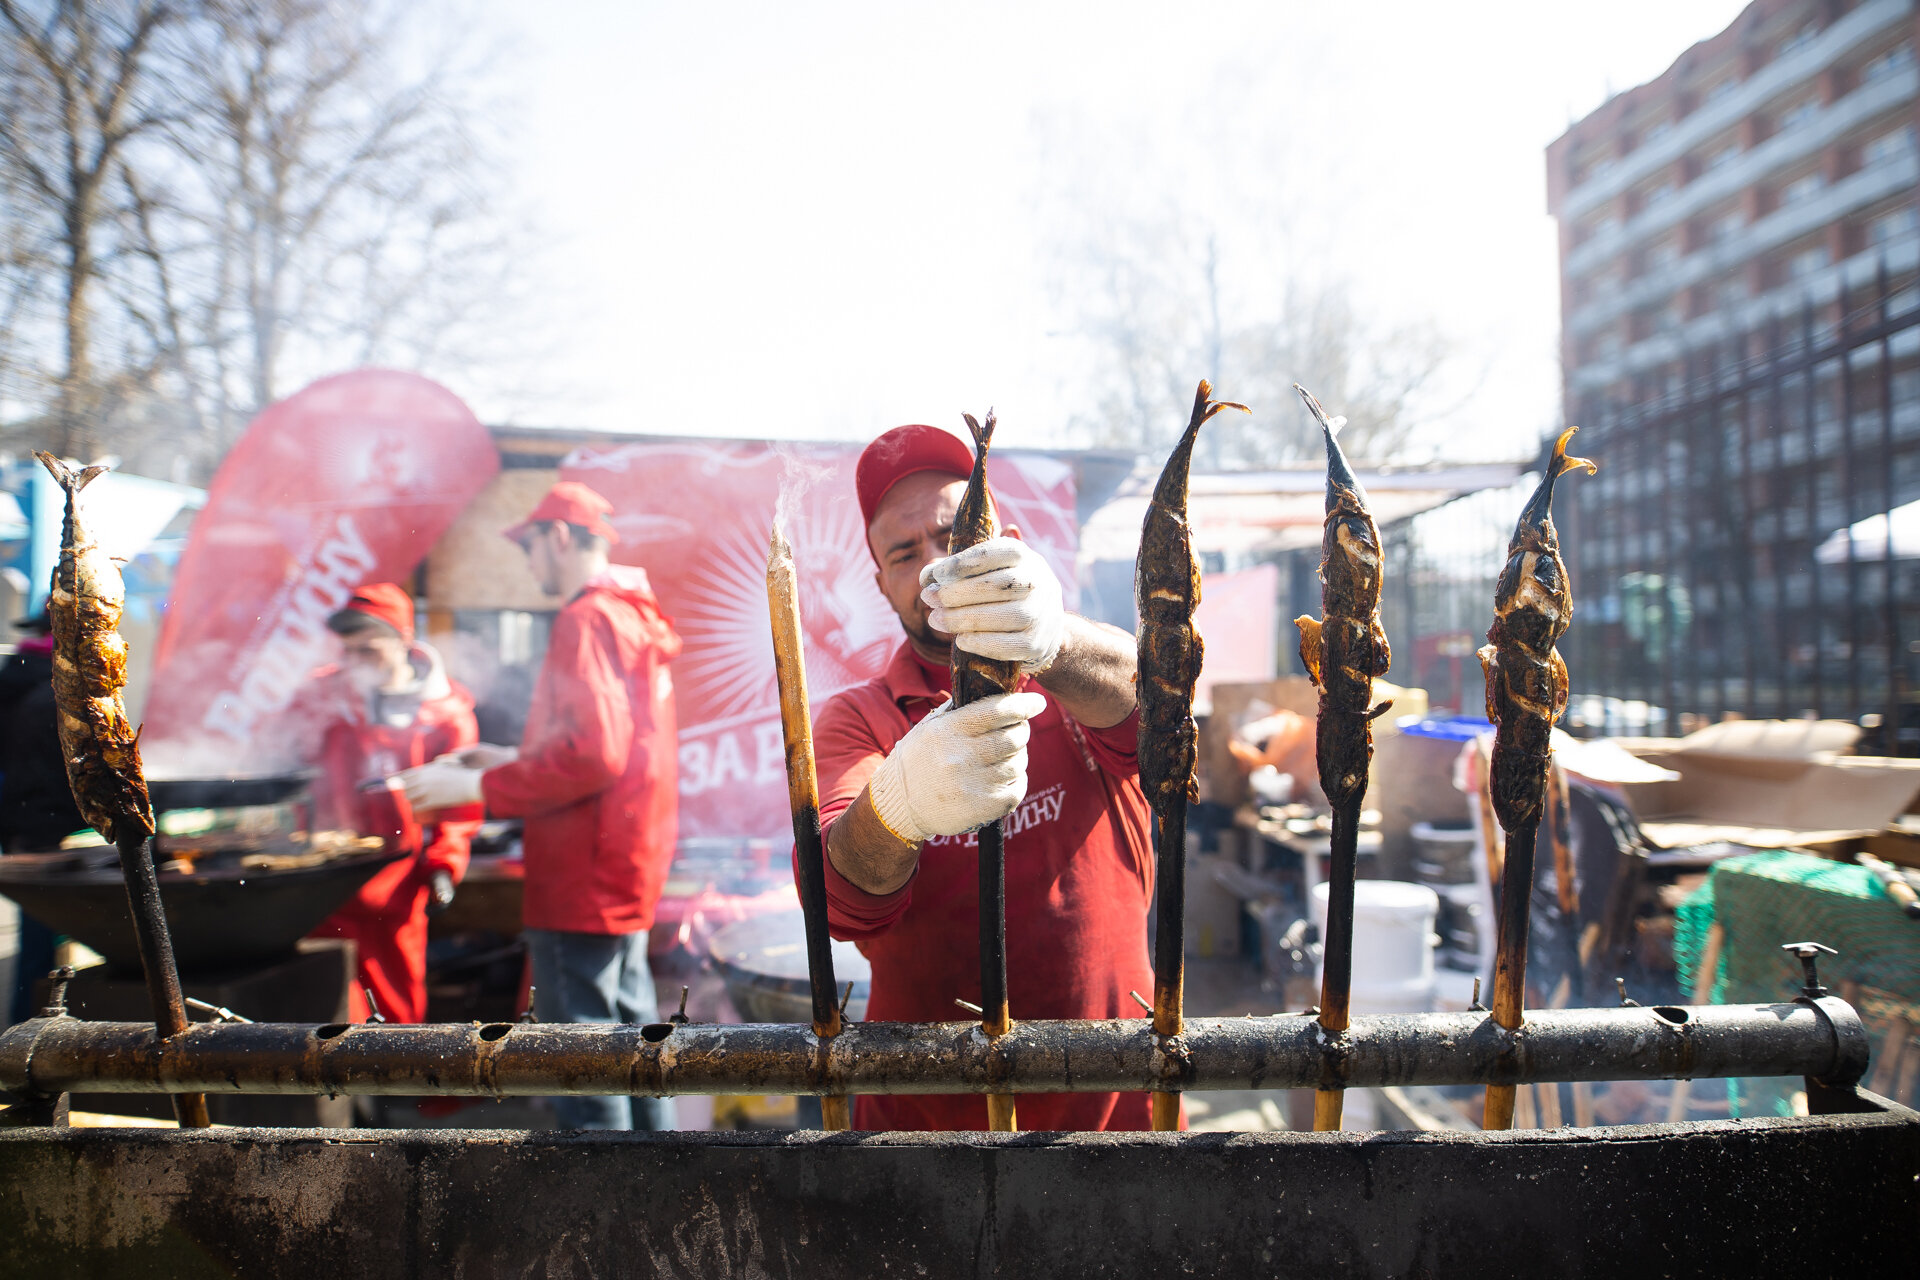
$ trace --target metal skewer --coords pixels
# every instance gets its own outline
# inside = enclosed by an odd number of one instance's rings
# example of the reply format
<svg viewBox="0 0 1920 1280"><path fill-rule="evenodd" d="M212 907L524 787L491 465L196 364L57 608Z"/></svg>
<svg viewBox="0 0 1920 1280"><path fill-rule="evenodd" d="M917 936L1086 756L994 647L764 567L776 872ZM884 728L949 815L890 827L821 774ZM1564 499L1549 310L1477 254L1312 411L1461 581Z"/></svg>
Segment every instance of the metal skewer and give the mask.
<svg viewBox="0 0 1920 1280"><path fill-rule="evenodd" d="M842 1024L832 960L816 766L812 738L796 569L790 545L776 522L771 535L767 583L801 903L804 918L815 1035L825 1042L840 1034ZM851 1128L849 1098L844 1094L822 1096L822 1129L843 1131Z"/></svg>

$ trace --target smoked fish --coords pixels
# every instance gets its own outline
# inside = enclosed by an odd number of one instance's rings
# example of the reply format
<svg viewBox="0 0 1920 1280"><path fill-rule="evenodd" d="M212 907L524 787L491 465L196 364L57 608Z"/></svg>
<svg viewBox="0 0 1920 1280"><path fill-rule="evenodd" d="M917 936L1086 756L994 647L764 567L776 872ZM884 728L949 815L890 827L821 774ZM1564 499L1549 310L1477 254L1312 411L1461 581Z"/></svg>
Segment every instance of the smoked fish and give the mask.
<svg viewBox="0 0 1920 1280"><path fill-rule="evenodd" d="M1197 732L1192 706L1205 647L1193 619L1201 594L1200 570L1192 549L1192 530L1188 515L1191 455L1202 424L1228 407L1248 413L1246 405L1212 400L1212 385L1199 381L1189 422L1163 469L1146 513L1136 565L1138 748L1141 784L1156 820L1156 875L1159 888L1155 951L1154 1030L1161 1036L1178 1036L1183 1028L1184 884L1187 804L1197 796ZM1152 1119L1155 1130L1178 1128L1179 1095L1157 1091L1153 1096Z"/></svg>
<svg viewBox="0 0 1920 1280"><path fill-rule="evenodd" d="M1335 811L1364 797L1372 753L1371 722L1391 704L1372 705L1372 681L1389 670L1391 651L1379 618L1382 577L1381 540L1365 495L1335 437L1344 420L1332 421L1315 398L1296 383L1294 387L1321 428L1328 465L1320 574L1323 585L1323 618L1298 617L1301 659L1320 694L1316 736L1318 770L1322 788Z"/></svg>
<svg viewBox="0 0 1920 1280"><path fill-rule="evenodd" d="M976 449L974 466L954 518L949 540L950 556L1000 535L1000 523L986 477L986 461L997 419L990 409L983 425L970 414L963 415L974 440ZM952 652L952 693L954 706L962 706L993 694L1014 691L1020 678L1017 662L992 660L954 648Z"/></svg>
<svg viewBox="0 0 1920 1280"><path fill-rule="evenodd" d="M1199 384L1188 425L1162 470L1145 517L1136 569L1140 781L1150 805L1162 816L1176 799L1182 803L1196 797L1197 729L1191 712L1205 645L1192 620L1201 595L1200 571L1193 552L1188 500L1191 455L1202 424L1229 407L1248 413L1246 405L1211 400L1212 388L1204 379Z"/></svg>
<svg viewBox="0 0 1920 1280"><path fill-rule="evenodd" d="M1492 805L1501 827L1510 833L1539 819L1544 807L1552 725L1565 710L1569 693L1568 671L1555 645L1568 628L1574 604L1550 511L1556 478L1575 468L1598 471L1595 461L1566 455L1567 444L1578 428L1569 428L1559 437L1537 489L1521 513L1509 545L1509 557L1496 585L1495 618L1479 655L1485 677L1487 717L1497 725L1490 772Z"/></svg>
<svg viewBox="0 0 1920 1280"><path fill-rule="evenodd" d="M89 824L112 842L152 835L155 825L138 751L138 733L131 727L121 693L125 680L127 648L118 631L126 593L119 567L85 530L76 504L81 489L109 469L98 465L75 470L44 451L35 455L66 492L61 556L53 577L48 606L55 644L53 681L59 718L58 727L68 778L77 807Z"/></svg>

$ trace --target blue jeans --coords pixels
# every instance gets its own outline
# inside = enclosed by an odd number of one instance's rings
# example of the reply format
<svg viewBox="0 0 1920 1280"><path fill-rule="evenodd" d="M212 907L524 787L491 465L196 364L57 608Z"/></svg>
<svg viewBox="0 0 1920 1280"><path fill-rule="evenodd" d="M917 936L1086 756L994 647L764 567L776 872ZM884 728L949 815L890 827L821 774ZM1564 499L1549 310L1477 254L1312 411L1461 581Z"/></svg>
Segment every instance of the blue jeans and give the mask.
<svg viewBox="0 0 1920 1280"><path fill-rule="evenodd" d="M532 963L535 1015L544 1023L649 1023L658 1021L657 1002L647 958L648 933L605 935L541 929L524 930ZM670 1099L621 1096L556 1097L550 1100L563 1128L671 1130L675 1113Z"/></svg>

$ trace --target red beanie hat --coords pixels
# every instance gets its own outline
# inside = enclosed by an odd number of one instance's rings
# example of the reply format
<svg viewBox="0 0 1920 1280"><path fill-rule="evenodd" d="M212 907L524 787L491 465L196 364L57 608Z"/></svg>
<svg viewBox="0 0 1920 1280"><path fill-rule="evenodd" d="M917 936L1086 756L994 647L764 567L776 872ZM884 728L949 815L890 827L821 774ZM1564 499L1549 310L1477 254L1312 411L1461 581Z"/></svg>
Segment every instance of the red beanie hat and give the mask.
<svg viewBox="0 0 1920 1280"><path fill-rule="evenodd" d="M878 507L890 489L907 476L922 471L936 471L965 480L971 476L975 452L953 434L926 424L910 424L891 429L866 446L857 463L854 477L864 525L870 526Z"/></svg>
<svg viewBox="0 0 1920 1280"><path fill-rule="evenodd" d="M410 644L414 638L415 613L412 598L406 590L397 584L384 582L363 585L354 592L342 609L367 615L389 626Z"/></svg>

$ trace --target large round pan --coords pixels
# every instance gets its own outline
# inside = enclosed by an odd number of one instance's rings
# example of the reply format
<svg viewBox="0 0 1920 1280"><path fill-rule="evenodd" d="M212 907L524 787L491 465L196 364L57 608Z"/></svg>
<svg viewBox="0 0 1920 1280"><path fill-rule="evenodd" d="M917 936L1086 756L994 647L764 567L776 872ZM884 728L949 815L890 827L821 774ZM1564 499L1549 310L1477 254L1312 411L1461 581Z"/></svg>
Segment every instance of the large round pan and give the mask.
<svg viewBox="0 0 1920 1280"><path fill-rule="evenodd" d="M148 792L155 810L236 808L277 804L297 794L311 782L313 775L307 772L289 774L220 778L147 779Z"/></svg>
<svg viewBox="0 0 1920 1280"><path fill-rule="evenodd" d="M177 964L182 970L207 973L281 958L358 890L374 873L401 854L376 852L305 867L269 870L238 867L159 873L161 894ZM67 934L99 952L117 972L138 974L141 963L118 858L112 849L0 856L0 892L55 932Z"/></svg>

